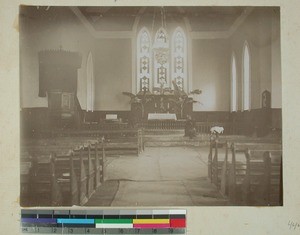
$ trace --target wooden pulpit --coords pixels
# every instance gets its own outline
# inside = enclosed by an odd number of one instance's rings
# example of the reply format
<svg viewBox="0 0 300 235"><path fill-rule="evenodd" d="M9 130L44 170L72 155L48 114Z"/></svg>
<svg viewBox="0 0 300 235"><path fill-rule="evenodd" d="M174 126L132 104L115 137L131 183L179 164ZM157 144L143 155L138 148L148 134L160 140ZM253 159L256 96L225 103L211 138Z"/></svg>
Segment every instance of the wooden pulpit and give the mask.
<svg viewBox="0 0 300 235"><path fill-rule="evenodd" d="M75 124L74 123L76 120L76 114L75 116L77 109L75 103L76 103L75 99L75 95L74 92L64 92L56 90L53 91L49 91L48 94L48 109L49 119L53 127L54 126L59 126L63 123L62 122Z"/></svg>

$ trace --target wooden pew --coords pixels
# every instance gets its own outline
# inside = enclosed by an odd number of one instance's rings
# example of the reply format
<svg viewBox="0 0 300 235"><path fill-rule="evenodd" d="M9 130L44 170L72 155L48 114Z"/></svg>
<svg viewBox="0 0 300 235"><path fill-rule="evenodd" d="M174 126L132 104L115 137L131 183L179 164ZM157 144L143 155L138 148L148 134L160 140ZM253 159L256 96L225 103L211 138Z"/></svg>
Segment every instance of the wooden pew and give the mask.
<svg viewBox="0 0 300 235"><path fill-rule="evenodd" d="M228 169L228 143L227 141L223 142L218 140L211 140L210 143L210 149L208 159L208 176L212 183L214 183L218 188L223 187L221 183L221 179L223 174L224 174L224 169ZM225 158L226 159L222 160L218 157L220 157L219 150L223 148L225 148Z"/></svg>
<svg viewBox="0 0 300 235"><path fill-rule="evenodd" d="M104 141L104 145L105 151L107 156L116 155L138 155L142 152L144 151L144 131L143 129L140 129L136 130L122 130L106 132L102 132L103 136L102 137Z"/></svg>
<svg viewBox="0 0 300 235"><path fill-rule="evenodd" d="M225 187L228 192L228 196L230 201L235 204L246 205L280 205L279 200L280 192L278 191L280 187L280 177L282 177L280 172L282 151L281 150L281 145L277 144L271 144L245 143L241 144L231 144L231 154L232 158L229 164L229 171L226 179L221 180L226 180ZM272 178L277 177L276 184ZM278 198L278 200L273 199L275 194ZM277 193L273 190L277 185ZM272 200L268 195L272 193ZM276 158L278 162L274 162ZM278 159L280 159L279 164Z"/></svg>
<svg viewBox="0 0 300 235"><path fill-rule="evenodd" d="M131 154L135 154L139 155L144 149L144 130L140 128L141 129L131 129L109 130L93 130L69 131L61 132L55 131L48 133L52 138L57 137L64 137L69 136L67 137L85 138L104 139L106 143L107 155L117 155L124 154L126 155Z"/></svg>
<svg viewBox="0 0 300 235"><path fill-rule="evenodd" d="M57 205L61 204L66 205L83 205L104 179L105 171L105 155L138 154L144 150L143 129L138 130L102 131L101 140L90 140L96 138L89 136L76 136L72 142L73 137L70 139L49 139L29 140L21 145L21 160L22 164L21 185L21 191L22 197L26 202L26 197L30 194L32 182L40 187L34 187L39 190L44 187L41 179L46 178L45 183L49 191L49 184L56 187L57 195L61 195L62 199L56 200L49 198L44 200L51 202L49 205L53 204ZM41 156L51 156L52 160L45 160L42 163ZM56 175L52 180L56 179L55 182L45 176ZM39 179L36 175L44 175ZM37 204L46 204L43 202L39 203L37 200ZM38 171L35 173L31 172Z"/></svg>
<svg viewBox="0 0 300 235"><path fill-rule="evenodd" d="M25 167L29 176L25 177L26 173L20 176L25 179L22 186L23 190L21 197L30 201L35 201L37 205L29 205L32 206L36 206L41 205L45 206L72 205L83 205L104 180L105 156L104 144L95 141L93 144L84 145L67 153L63 152L52 153L48 158L42 157L42 155L37 155L33 158L31 170ZM35 198L39 198L44 192L52 197L46 197L44 201L35 200ZM46 153L50 149L45 149ZM26 206L26 202L22 203ZM30 196L27 195L30 191ZM26 166L30 164L23 164Z"/></svg>
<svg viewBox="0 0 300 235"><path fill-rule="evenodd" d="M34 202L34 205L31 202L30 206L36 206L42 205L49 206L57 206L61 205L62 199L59 186L56 180L56 173L54 161L55 158L54 154L48 154L44 155L40 155L40 159L34 158L33 157L31 162L21 162L21 202L22 206L27 206L28 201Z"/></svg>
<svg viewBox="0 0 300 235"><path fill-rule="evenodd" d="M70 187L62 187L64 188L70 188L67 190L67 194L71 194L66 198L71 198L71 205L84 205L99 186L104 182L105 155L104 144L97 142L81 146L80 148L74 149L69 157L70 160L69 169L65 167L68 165L64 156L57 156L57 164L56 168L60 173L58 176L58 180L62 185L67 183Z"/></svg>
<svg viewBox="0 0 300 235"><path fill-rule="evenodd" d="M233 143L230 147L230 143L227 141L222 141L218 140L211 140L210 145L210 149L208 159L208 176L212 183L216 185L219 189L222 195L227 196L235 203L237 203L236 196L242 193L237 191L236 185L240 185L244 178L251 165L252 169L259 171L260 162L262 162L262 157L264 152L269 151L272 155L276 152L281 152L281 144L255 142L257 143ZM247 158L246 153L251 150L251 161L249 161L247 166ZM220 155L220 150L223 149L224 154ZM229 159L229 155L232 155L231 159ZM251 203L245 199L246 203ZM260 171L262 175L263 170L260 170ZM239 159L237 161L237 155ZM256 168L252 167L256 166ZM250 172L254 172L253 170Z"/></svg>
<svg viewBox="0 0 300 235"><path fill-rule="evenodd" d="M249 150L246 155L247 161L246 174L243 183L243 194L244 203L248 205L281 205L281 194L280 190L282 182L282 175L281 171L282 159L282 150L260 151L251 151Z"/></svg>

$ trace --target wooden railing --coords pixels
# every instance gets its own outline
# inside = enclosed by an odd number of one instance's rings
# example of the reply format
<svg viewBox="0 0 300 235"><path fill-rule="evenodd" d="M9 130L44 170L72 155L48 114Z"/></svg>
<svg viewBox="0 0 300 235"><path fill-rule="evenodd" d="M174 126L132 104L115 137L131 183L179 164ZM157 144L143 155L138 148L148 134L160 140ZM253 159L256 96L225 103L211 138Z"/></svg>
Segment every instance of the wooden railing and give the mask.
<svg viewBox="0 0 300 235"><path fill-rule="evenodd" d="M130 127L131 126L127 123L111 122L106 122L104 123L83 123L82 126L84 129L89 130L112 130L129 129Z"/></svg>
<svg viewBox="0 0 300 235"><path fill-rule="evenodd" d="M231 135L236 134L238 133L238 129L236 125L234 123L224 122L218 122L220 123L214 122L196 122L195 124L197 133L210 133L210 129L215 126L220 126L224 128L224 134L227 135Z"/></svg>
<svg viewBox="0 0 300 235"><path fill-rule="evenodd" d="M147 129L154 130L171 130L184 129L186 120L148 120L148 121L137 123L137 126L140 127Z"/></svg>
<svg viewBox="0 0 300 235"><path fill-rule="evenodd" d="M165 130L169 130L184 129L186 124L186 120L149 120L151 121L147 121L140 123L137 124L138 127L147 129L160 130L160 129ZM197 133L210 133L210 131L211 127L216 126L220 126L224 127L224 133L225 135L236 134L238 133L238 129L237 125L229 122L195 122L195 126Z"/></svg>
<svg viewBox="0 0 300 235"><path fill-rule="evenodd" d="M208 175L212 183L214 183L223 195L228 197L230 201L233 205L282 205L282 154L281 145L277 144L263 143L232 143L230 147L228 142L221 143L217 140L211 141L208 159ZM219 152L220 148L225 148L225 155L221 161ZM231 159L229 159L229 155L231 155Z"/></svg>

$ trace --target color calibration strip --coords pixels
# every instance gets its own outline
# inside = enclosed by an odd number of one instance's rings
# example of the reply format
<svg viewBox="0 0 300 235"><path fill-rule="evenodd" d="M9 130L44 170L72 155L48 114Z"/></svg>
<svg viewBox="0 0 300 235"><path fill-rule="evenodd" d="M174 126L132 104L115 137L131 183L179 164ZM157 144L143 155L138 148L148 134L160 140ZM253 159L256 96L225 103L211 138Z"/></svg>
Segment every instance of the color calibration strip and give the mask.
<svg viewBox="0 0 300 235"><path fill-rule="evenodd" d="M23 209L21 212L21 228L23 233L48 234L186 234L186 210L133 210L41 210Z"/></svg>

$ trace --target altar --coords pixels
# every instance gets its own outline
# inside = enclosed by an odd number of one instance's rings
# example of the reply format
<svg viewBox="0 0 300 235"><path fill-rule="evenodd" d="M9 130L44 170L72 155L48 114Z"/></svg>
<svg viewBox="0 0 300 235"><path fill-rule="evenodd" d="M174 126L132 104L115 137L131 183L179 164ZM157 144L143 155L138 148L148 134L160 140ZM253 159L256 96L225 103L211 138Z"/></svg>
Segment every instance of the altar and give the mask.
<svg viewBox="0 0 300 235"><path fill-rule="evenodd" d="M176 99L175 95L170 93L166 94L146 94L146 99L142 94L136 95L141 99L148 100L144 104L140 104L132 103L131 108L132 116L135 121L158 120L171 120L175 121L179 119L185 119L187 115L192 115L192 102L181 106Z"/></svg>
<svg viewBox="0 0 300 235"><path fill-rule="evenodd" d="M176 114L174 113L148 113L148 120L172 120L176 121L177 119Z"/></svg>

